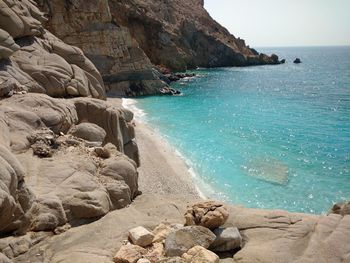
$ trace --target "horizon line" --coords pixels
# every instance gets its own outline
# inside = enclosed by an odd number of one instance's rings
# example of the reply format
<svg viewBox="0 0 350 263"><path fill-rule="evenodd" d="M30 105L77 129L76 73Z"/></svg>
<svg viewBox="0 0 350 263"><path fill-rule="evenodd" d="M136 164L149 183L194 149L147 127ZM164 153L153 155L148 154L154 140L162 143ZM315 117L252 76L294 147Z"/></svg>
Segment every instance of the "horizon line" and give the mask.
<svg viewBox="0 0 350 263"><path fill-rule="evenodd" d="M258 48L290 48L288 47L299 48L316 47L350 47L350 44L335 44L329 45L318 44L314 45L276 45L278 46L270 45L258 46L246 45L249 46L251 48L257 49Z"/></svg>

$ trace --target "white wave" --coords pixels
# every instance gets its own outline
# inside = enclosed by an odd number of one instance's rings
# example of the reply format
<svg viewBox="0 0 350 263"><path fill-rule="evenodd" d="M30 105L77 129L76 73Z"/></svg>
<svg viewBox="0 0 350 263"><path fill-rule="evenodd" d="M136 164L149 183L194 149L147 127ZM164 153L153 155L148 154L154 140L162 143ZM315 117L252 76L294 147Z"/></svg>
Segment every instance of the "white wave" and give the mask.
<svg viewBox="0 0 350 263"><path fill-rule="evenodd" d="M137 100L133 99L122 98L122 106L127 109L128 109L134 113L134 119L140 122L144 122L145 118L147 114L141 109L137 107Z"/></svg>

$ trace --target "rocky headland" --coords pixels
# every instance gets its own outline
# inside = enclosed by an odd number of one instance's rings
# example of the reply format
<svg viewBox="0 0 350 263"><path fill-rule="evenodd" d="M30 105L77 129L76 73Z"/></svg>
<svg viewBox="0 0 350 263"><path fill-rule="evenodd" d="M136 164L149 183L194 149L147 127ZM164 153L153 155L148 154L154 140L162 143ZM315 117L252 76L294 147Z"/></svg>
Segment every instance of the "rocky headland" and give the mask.
<svg viewBox="0 0 350 263"><path fill-rule="evenodd" d="M209 17L203 6L203 1L171 1L55 0L51 1L15 0L0 0L0 262L85 262L322 262L350 262L350 227L349 204L335 205L329 215L309 215L277 211L259 210L213 203L203 203L190 178L185 164L168 146L159 141L152 130L134 121L132 112L122 107L122 101L108 96L130 96L158 94L168 86L169 80L154 64L173 70L182 70L199 66L241 66L279 63L277 57L260 54L246 46L243 40L237 39ZM136 256L125 260L123 251Z"/></svg>

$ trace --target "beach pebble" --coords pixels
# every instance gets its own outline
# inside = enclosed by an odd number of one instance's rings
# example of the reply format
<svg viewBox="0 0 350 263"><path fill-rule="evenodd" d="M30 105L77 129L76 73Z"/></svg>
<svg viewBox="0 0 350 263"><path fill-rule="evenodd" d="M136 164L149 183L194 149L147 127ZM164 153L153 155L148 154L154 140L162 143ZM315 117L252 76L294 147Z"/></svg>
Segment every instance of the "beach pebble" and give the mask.
<svg viewBox="0 0 350 263"><path fill-rule="evenodd" d="M229 214L227 208L221 202L213 201L207 201L205 202L198 203L190 207L188 207L186 213L185 212L186 225L198 225L206 227L210 229L214 229L224 224L228 218Z"/></svg>
<svg viewBox="0 0 350 263"><path fill-rule="evenodd" d="M139 246L144 247L150 245L152 242L154 237L153 233L152 233L145 228L141 226L129 230L129 238L132 243Z"/></svg>
<svg viewBox="0 0 350 263"><path fill-rule="evenodd" d="M215 252L223 252L232 250L238 248L240 248L242 243L242 238L240 234L238 229L235 227L229 227L225 228L218 228L212 231L216 235L216 237L215 241L211 244L210 249Z"/></svg>

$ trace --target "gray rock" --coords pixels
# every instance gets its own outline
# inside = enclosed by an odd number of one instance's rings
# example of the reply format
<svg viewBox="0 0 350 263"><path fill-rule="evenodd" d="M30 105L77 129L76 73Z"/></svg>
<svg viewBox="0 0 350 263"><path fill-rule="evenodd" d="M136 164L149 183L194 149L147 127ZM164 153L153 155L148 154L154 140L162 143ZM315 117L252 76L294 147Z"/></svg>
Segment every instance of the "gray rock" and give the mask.
<svg viewBox="0 0 350 263"><path fill-rule="evenodd" d="M207 248L213 243L216 237L210 230L204 227L200 226L187 226L173 232L169 234L165 240L165 252L167 256L181 256L187 251L191 248L195 246L201 246Z"/></svg>
<svg viewBox="0 0 350 263"><path fill-rule="evenodd" d="M212 231L216 235L216 237L215 241L211 244L210 249L211 250L215 252L223 252L232 250L238 248L240 248L242 244L242 238L240 234L238 229L235 227L228 227L226 228L218 228Z"/></svg>

